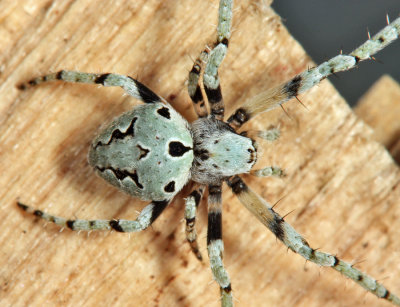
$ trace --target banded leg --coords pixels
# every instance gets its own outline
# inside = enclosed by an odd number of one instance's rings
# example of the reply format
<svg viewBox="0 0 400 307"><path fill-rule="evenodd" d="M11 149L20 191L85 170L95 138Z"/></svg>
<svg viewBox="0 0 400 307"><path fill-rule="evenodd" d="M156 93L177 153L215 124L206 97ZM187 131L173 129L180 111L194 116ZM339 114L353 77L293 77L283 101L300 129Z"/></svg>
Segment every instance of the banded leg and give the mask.
<svg viewBox="0 0 400 307"><path fill-rule="evenodd" d="M232 13L233 0L220 0L219 9L219 13L217 31L217 39L214 47L210 52L203 76L204 89L210 106L211 112L218 120L223 120L224 114L224 104L221 91L220 82L218 74L218 69L226 54L231 33Z"/></svg>
<svg viewBox="0 0 400 307"><path fill-rule="evenodd" d="M221 185L216 186L209 186L208 211L208 228L207 239L208 253L210 261L210 264L214 279L216 280L220 287L221 295L221 306L226 307L233 306L230 279L222 261L224 247L222 237L222 204L221 193L222 195Z"/></svg>
<svg viewBox="0 0 400 307"><path fill-rule="evenodd" d="M61 71L35 78L25 83L16 86L21 90L47 82L55 81L59 80L67 82L78 83L97 84L105 86L120 86L130 95L146 103L166 102L160 97L140 82L130 77L111 73L100 74L61 70Z"/></svg>
<svg viewBox="0 0 400 307"><path fill-rule="evenodd" d="M381 284L371 277L357 269L349 263L343 261L331 254L321 252L310 247L306 240L289 224L277 213L273 209L268 203L246 185L239 176L235 176L226 181L234 193L238 197L242 204L251 212L266 226L274 233L276 237L280 240L290 249L294 252L299 254L307 260L311 261L321 266L326 266L331 267L354 281L368 291L380 298L387 300L396 305L400 305L400 298L393 294Z"/></svg>
<svg viewBox="0 0 400 307"><path fill-rule="evenodd" d="M74 231L85 230L83 231L98 230L115 230L119 232L136 232L144 230L151 225L167 206L170 201L165 200L163 201L153 201L142 210L137 219L133 221L129 220L70 220L62 217L54 216L40 210L35 209L17 201L17 204L21 209L45 220L70 229Z"/></svg>
<svg viewBox="0 0 400 307"><path fill-rule="evenodd" d="M268 142L272 142L276 140L280 137L280 130L275 127L271 127L267 129L262 131L258 130L252 130L243 132L240 134L253 139L257 137L262 139ZM251 175L258 177L285 177L286 175L283 169L277 166L268 166L261 169L252 169L250 172Z"/></svg>
<svg viewBox="0 0 400 307"><path fill-rule="evenodd" d="M190 195L186 198L185 205L186 232L186 238L190 245L192 251L201 262L202 260L202 256L200 252L197 240L197 233L195 228L196 216L197 209L198 207L204 191L204 187L200 187L192 191Z"/></svg>
<svg viewBox="0 0 400 307"><path fill-rule="evenodd" d="M204 50L196 60L189 74L188 83L188 92L193 104L194 109L198 117L207 117L208 113L204 100L203 94L200 85L200 79L202 68L202 62L204 58L206 62L209 54Z"/></svg>
<svg viewBox="0 0 400 307"><path fill-rule="evenodd" d="M327 61L296 76L289 81L266 91L248 100L229 117L228 122L237 128L259 113L267 111L276 107L304 92L310 89L331 74L352 69L362 61L373 58L372 56L384 48L399 37L400 31L400 17L394 21L379 32L374 36L348 55L339 55Z"/></svg>

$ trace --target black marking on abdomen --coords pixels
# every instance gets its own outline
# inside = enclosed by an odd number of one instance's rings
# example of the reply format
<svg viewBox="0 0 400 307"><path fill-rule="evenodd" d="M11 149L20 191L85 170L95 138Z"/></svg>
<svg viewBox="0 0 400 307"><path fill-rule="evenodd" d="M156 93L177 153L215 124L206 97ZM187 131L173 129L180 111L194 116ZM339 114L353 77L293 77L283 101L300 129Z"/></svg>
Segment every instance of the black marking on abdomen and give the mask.
<svg viewBox="0 0 400 307"><path fill-rule="evenodd" d="M187 151L191 150L191 148L186 146L180 142L176 141L173 141L168 144L169 148L169 154L173 157L180 157L184 155Z"/></svg>
<svg viewBox="0 0 400 307"><path fill-rule="evenodd" d="M164 191L168 193L172 193L175 192L175 181L173 181L169 182L165 187L164 185Z"/></svg>
<svg viewBox="0 0 400 307"><path fill-rule="evenodd" d="M164 117L168 119L171 119L170 113L168 108L167 107L163 107L159 109L158 108L157 113Z"/></svg>
<svg viewBox="0 0 400 307"><path fill-rule="evenodd" d="M138 144L137 147L138 149L139 147L140 152L141 152L139 157L138 160L140 160L146 157L150 151L151 150L149 150L145 148L144 148Z"/></svg>
<svg viewBox="0 0 400 307"><path fill-rule="evenodd" d="M114 139L122 139L126 137L127 136L134 136L134 126L137 119L137 117L134 117L132 120L130 125L126 131L127 132L122 132L118 129L114 130L112 134L111 138L108 144Z"/></svg>
<svg viewBox="0 0 400 307"><path fill-rule="evenodd" d="M136 170L132 173L126 170L119 170L111 168L112 167L102 168L96 167L99 171L103 172L106 170L110 170L115 176L118 180L122 180L121 181L127 177L131 178L134 181L138 188L143 189L143 185L139 182L139 178L137 174Z"/></svg>
<svg viewBox="0 0 400 307"><path fill-rule="evenodd" d="M98 142L95 146L94 149L95 149L99 146L105 145L109 145L113 140L118 139L123 139L128 136L134 137L135 133L134 125L138 118L136 117L134 117L131 121L131 122L128 128L125 132L122 132L118 129L117 129L113 131L110 139L107 143L103 144L102 142Z"/></svg>
<svg viewBox="0 0 400 307"><path fill-rule="evenodd" d="M140 184L138 176L136 172L135 173L131 175L132 180L133 180L138 187L138 188L143 189L143 185L141 184Z"/></svg>

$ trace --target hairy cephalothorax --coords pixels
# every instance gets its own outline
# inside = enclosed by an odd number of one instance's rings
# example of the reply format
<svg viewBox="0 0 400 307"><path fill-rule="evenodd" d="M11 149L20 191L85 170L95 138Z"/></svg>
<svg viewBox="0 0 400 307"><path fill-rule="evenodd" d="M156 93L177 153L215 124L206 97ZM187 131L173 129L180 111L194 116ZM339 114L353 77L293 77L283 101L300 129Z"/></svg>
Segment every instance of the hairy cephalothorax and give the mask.
<svg viewBox="0 0 400 307"><path fill-rule="evenodd" d="M201 118L192 123L192 131L194 147L194 159L191 172L191 179L198 183L210 185L218 185L225 179L237 174L248 173L256 162L256 148L253 140L245 136L236 133L234 129L226 123L211 116L205 118Z"/></svg>
<svg viewBox="0 0 400 307"><path fill-rule="evenodd" d="M283 176L281 168L271 166L256 170L252 169L257 159L257 146L253 138L257 137L272 141L279 137L279 131L275 128L262 131L238 132L242 125L260 113L279 106L290 99L311 88L331 74L351 69L364 60L370 59L374 54L399 37L400 29L400 17L348 55L341 54L313 68L309 69L278 86L255 96L242 104L224 122L224 107L218 73L218 69L228 50L232 17L232 0L220 0L216 42L210 48L206 48L195 61L188 79L188 91L198 118L191 125L164 100L141 83L130 77L114 74L96 74L62 70L58 72L33 79L18 86L23 89L46 82L58 80L121 87L130 95L145 103L118 117L96 137L90 148L89 162L100 176L113 185L135 197L152 202L141 211L136 220L72 220L51 215L18 202L20 208L53 223L74 230L115 230L119 232L133 232L143 230L150 226L185 185L193 182L193 189L185 201L186 237L196 257L202 259L198 246L195 227L196 211L205 190L208 189L208 226L207 243L212 273L221 290L221 306L233 306L231 282L222 260L223 251L222 230L222 183L226 183L243 204L289 248L306 259L319 265L332 267L378 297L400 305L400 299L376 280L335 256L315 249L264 200L247 186L240 174L250 174L256 176ZM206 108L207 101L210 111Z"/></svg>

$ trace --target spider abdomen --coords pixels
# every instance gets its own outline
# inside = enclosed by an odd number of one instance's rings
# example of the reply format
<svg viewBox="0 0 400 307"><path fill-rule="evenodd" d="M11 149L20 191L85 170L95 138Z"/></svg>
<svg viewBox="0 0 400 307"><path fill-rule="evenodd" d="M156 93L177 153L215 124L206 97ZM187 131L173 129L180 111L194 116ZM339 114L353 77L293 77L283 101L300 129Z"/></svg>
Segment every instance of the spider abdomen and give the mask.
<svg viewBox="0 0 400 307"><path fill-rule="evenodd" d="M190 177L190 170L193 160L193 142L187 121L180 116L172 107L163 103L151 103L137 106L132 110L125 113L118 117L95 138L90 149L88 158L89 162L97 171L99 175L113 185L134 196L144 200L161 200L170 199L183 188Z"/></svg>
<svg viewBox="0 0 400 307"><path fill-rule="evenodd" d="M194 160L191 172L191 179L197 182L205 184L215 184L220 182L225 178L235 175L249 172L256 161L256 149L251 139L247 137L238 134L227 124L211 116L207 118L201 118L192 123L192 132L194 143Z"/></svg>

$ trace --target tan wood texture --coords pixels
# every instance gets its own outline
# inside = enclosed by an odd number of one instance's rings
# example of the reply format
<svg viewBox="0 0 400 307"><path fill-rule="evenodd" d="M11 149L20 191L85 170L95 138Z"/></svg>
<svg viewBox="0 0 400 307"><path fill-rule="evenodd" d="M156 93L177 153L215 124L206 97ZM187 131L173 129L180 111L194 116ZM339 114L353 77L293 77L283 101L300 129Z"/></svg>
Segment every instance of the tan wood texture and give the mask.
<svg viewBox="0 0 400 307"><path fill-rule="evenodd" d="M20 0L0 2L0 201L1 205L0 302L5 306L219 306L219 289L212 279L206 255L203 264L196 259L185 242L182 199L176 200L148 231L129 235L112 232L78 233L60 229L21 212L16 205L16 199L54 214L74 218L134 218L145 203L124 195L95 175L86 160L88 146L99 127L139 102L124 95L122 90L85 85L49 84L21 93L14 85L37 75L62 69L73 69L90 72L112 72L134 76L167 99L191 121L195 118L185 85L193 60L206 45L214 40L218 1L160 1ZM393 292L400 294L400 171L384 148L371 138L371 130L357 118L328 81L299 97L308 110L293 99L284 106L290 118L280 108L258 117L244 129L264 129L274 124L281 128L281 139L272 144L262 143L259 166L280 165L289 175L283 179L245 177L246 181L272 204L281 200L275 208L282 215L294 210L286 219L314 246L347 260L381 281ZM225 186L223 219L225 250L224 260L230 274L237 306L390 306L329 268L321 268L290 252L232 196ZM287 32L278 16L263 1L237 1L229 52L220 70L221 83L228 114L245 99L267 88L278 84L313 65L302 49ZM206 205L200 207L197 227L202 253L206 254Z"/></svg>
<svg viewBox="0 0 400 307"><path fill-rule="evenodd" d="M400 85L394 79L387 75L381 77L359 101L354 111L358 116L374 130L373 134L373 138L384 145L389 151L397 162L400 163Z"/></svg>

